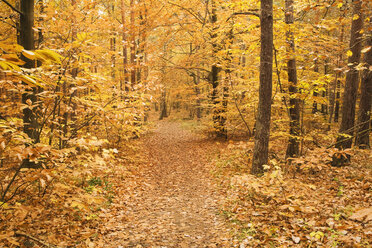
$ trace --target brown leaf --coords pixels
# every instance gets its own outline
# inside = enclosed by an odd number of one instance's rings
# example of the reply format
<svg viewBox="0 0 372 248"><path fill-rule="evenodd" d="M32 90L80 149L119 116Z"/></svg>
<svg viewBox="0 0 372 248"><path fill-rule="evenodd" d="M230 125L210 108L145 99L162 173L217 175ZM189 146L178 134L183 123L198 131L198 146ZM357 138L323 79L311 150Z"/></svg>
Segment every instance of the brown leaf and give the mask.
<svg viewBox="0 0 372 248"><path fill-rule="evenodd" d="M366 223L372 220L372 207L367 208L361 209L360 210L356 212L351 216L350 215L350 219Z"/></svg>

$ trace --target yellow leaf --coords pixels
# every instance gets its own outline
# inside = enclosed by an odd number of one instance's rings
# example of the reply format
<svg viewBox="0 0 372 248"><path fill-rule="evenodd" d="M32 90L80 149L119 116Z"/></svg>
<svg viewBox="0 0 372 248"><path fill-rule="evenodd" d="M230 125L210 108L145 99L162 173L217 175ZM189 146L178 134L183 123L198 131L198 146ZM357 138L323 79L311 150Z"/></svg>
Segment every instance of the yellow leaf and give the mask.
<svg viewBox="0 0 372 248"><path fill-rule="evenodd" d="M29 59L32 60L36 59L35 58L35 53L31 51L27 50L23 50L22 52L23 56L24 56Z"/></svg>
<svg viewBox="0 0 372 248"><path fill-rule="evenodd" d="M38 83L35 79L29 76L25 75L21 75L19 76L23 82L30 85L31 86L36 86L43 87L42 85Z"/></svg>
<svg viewBox="0 0 372 248"><path fill-rule="evenodd" d="M349 50L347 52L347 56L350 57L353 55L353 52Z"/></svg>
<svg viewBox="0 0 372 248"><path fill-rule="evenodd" d="M354 14L353 19L353 20L357 20L361 17L357 14Z"/></svg>
<svg viewBox="0 0 372 248"><path fill-rule="evenodd" d="M44 62L49 61L57 63L61 63L61 58L62 56L55 52L47 49L42 49L44 50L37 50L36 49L35 54L37 58L38 59Z"/></svg>
<svg viewBox="0 0 372 248"><path fill-rule="evenodd" d="M339 8L341 8L343 5L343 3L340 3L336 6Z"/></svg>
<svg viewBox="0 0 372 248"><path fill-rule="evenodd" d="M7 203L0 202L0 206L4 209L8 209L9 207Z"/></svg>
<svg viewBox="0 0 372 248"><path fill-rule="evenodd" d="M12 63L16 65L24 65L25 63L25 62L18 58L19 57L15 54L5 54L1 57L6 61Z"/></svg>

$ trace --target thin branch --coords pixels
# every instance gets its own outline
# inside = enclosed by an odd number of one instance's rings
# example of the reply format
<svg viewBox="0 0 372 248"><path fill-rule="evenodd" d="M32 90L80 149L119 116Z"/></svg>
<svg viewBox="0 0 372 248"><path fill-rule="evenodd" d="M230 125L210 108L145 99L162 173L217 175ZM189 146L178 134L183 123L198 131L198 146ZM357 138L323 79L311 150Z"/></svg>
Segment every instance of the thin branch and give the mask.
<svg viewBox="0 0 372 248"><path fill-rule="evenodd" d="M193 12L193 11L188 8L186 8L178 4L168 1L169 4L176 6L186 11L199 21L200 23L204 25L205 21L205 20L200 19L204 17L197 16L199 15L198 14Z"/></svg>
<svg viewBox="0 0 372 248"><path fill-rule="evenodd" d="M247 12L236 12L232 14L231 15L226 21L228 21L233 17L239 15L250 15L260 18L260 14L255 12L249 11Z"/></svg>
<svg viewBox="0 0 372 248"><path fill-rule="evenodd" d="M238 111L240 116L248 131L248 137L249 135L248 139L248 141L251 136L252 138L252 132L242 113L239 106L237 102L237 98L235 94L234 94L233 98L235 103L235 105ZM232 81L231 76L231 75L229 72L229 77L230 85L232 89L233 91L234 89Z"/></svg>
<svg viewBox="0 0 372 248"><path fill-rule="evenodd" d="M7 5L14 11L18 13L23 16L24 14L20 11L17 9L6 0L0 0L3 2Z"/></svg>

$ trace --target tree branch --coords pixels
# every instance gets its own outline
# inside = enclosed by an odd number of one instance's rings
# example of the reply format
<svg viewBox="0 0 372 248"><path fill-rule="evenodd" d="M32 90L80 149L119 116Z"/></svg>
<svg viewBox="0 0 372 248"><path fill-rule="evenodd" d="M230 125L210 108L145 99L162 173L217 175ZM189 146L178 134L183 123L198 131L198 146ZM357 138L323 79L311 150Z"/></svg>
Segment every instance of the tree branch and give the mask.
<svg viewBox="0 0 372 248"><path fill-rule="evenodd" d="M250 12L236 12L232 14L231 15L226 21L229 21L233 16L242 15L252 15L257 17L260 18L260 14L257 14L259 13L248 11Z"/></svg>
<svg viewBox="0 0 372 248"><path fill-rule="evenodd" d="M20 14L21 15L23 15L23 13L17 9L6 0L0 0L3 2L7 5L14 11Z"/></svg>

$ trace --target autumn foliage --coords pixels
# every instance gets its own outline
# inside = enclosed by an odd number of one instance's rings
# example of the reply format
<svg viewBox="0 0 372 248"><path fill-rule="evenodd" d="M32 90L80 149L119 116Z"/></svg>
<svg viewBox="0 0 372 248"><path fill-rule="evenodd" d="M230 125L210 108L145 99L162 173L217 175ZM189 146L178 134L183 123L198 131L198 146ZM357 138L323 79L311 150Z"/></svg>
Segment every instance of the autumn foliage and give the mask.
<svg viewBox="0 0 372 248"><path fill-rule="evenodd" d="M157 159L145 155L146 148L161 154L158 168L179 169L162 151L173 141L168 150L181 153L179 132L186 136L186 152L201 148L199 162L192 160L202 172L198 175L211 185L208 175L212 174L225 201L218 203L219 215L231 229L230 237L218 244L222 247L234 246L247 247L369 247L371 243L371 160L370 147L372 86L371 67L371 2L366 0L332 0L322 1L182 0L172 1L150 0L112 0L106 1L72 0L65 1L0 0L0 247L101 247L112 240L108 235L111 218L116 220L128 200L128 205L139 200L132 197L135 191L146 196L143 189L159 178L143 179L147 172L157 172L157 168L147 167ZM190 175L188 161L181 159L183 174ZM165 123L177 121L190 133L185 134L176 126ZM159 119L161 132L149 137ZM142 144L145 135L155 142ZM208 159L209 171L201 170ZM143 202L152 202L152 195Z"/></svg>

